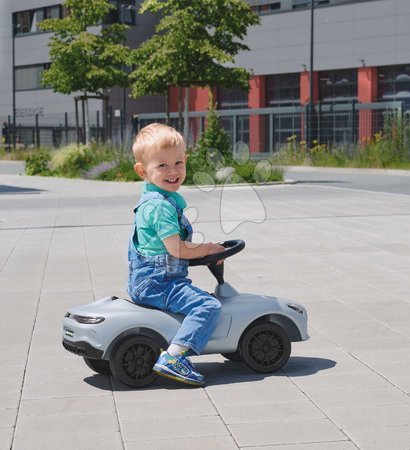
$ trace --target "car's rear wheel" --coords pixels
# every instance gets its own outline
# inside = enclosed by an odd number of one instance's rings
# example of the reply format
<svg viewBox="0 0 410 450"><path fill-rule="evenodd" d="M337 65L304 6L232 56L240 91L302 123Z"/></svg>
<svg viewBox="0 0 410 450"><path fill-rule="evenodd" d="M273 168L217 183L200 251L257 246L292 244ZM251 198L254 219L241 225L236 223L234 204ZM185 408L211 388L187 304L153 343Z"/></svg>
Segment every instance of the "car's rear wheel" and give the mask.
<svg viewBox="0 0 410 450"><path fill-rule="evenodd" d="M152 369L160 354L160 344L152 338L140 335L136 335L128 338L120 343L114 350L111 356L110 363L111 372L115 379L128 386L136 388L144 387L155 381L158 375L153 372Z"/></svg>
<svg viewBox="0 0 410 450"><path fill-rule="evenodd" d="M106 360L97 359L93 359L84 357L83 359L88 367L95 372L104 375L111 375L110 363Z"/></svg>
<svg viewBox="0 0 410 450"><path fill-rule="evenodd" d="M221 355L225 358L231 361L236 362L241 362L242 360L241 356L239 351L235 351L237 352L229 353L222 353Z"/></svg>
<svg viewBox="0 0 410 450"><path fill-rule="evenodd" d="M241 339L239 347L241 356L244 363L253 370L263 373L270 373L279 370L289 359L291 351L291 342L285 331L279 325L269 322L259 323L252 326L246 331Z"/></svg>

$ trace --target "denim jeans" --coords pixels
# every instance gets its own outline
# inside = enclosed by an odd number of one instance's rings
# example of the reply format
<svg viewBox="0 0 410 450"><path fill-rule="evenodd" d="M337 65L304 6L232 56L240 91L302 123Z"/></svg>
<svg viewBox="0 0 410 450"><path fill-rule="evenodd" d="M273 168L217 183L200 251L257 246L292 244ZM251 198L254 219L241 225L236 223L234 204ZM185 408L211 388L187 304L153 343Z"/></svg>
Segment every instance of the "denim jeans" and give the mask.
<svg viewBox="0 0 410 450"><path fill-rule="evenodd" d="M130 238L129 253L129 270L128 291L132 300L138 304L145 305L172 312L182 314L186 316L183 321L180 328L174 337L172 343L187 347L195 353L200 354L206 345L217 325L221 310L221 304L217 299L193 285L188 277L188 261L175 258L168 254L147 257L138 254Z"/></svg>

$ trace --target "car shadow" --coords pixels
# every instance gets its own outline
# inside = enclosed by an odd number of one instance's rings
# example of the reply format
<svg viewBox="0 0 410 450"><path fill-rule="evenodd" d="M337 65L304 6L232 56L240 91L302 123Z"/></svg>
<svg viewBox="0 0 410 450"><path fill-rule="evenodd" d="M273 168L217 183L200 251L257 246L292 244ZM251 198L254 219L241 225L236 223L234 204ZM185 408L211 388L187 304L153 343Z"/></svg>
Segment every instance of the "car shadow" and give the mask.
<svg viewBox="0 0 410 450"><path fill-rule="evenodd" d="M195 368L206 377L206 386L220 385L249 382L262 380L266 378L285 377L300 377L312 375L322 371L330 369L336 366L336 361L323 358L294 356L290 358L284 368L274 373L263 374L254 372L244 364L240 362L234 362L226 360L215 362L205 362L195 361ZM135 389L124 385L111 378L111 383L107 383L107 376L95 374L95 375L84 378L85 383L102 390L123 391L135 391ZM154 383L142 389L147 390L170 389L190 389L189 385L180 384L168 379L159 377Z"/></svg>

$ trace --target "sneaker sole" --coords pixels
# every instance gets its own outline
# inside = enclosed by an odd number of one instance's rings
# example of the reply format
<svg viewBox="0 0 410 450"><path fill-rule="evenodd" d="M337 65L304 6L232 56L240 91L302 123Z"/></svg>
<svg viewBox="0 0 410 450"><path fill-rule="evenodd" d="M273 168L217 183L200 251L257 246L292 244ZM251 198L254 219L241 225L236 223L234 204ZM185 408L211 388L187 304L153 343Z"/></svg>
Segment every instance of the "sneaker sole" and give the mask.
<svg viewBox="0 0 410 450"><path fill-rule="evenodd" d="M157 369L156 370L154 366L153 371L153 372L160 376L185 384L189 384L188 385L200 387L205 385L205 383L197 382L196 382L179 377L170 373L167 373Z"/></svg>

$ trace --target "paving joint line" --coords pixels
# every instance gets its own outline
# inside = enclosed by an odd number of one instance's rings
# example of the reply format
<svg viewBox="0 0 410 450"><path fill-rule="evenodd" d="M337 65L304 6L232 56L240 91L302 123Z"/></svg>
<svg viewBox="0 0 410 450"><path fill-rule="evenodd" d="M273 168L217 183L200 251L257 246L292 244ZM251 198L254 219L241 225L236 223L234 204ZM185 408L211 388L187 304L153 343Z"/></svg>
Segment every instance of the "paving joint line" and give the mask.
<svg viewBox="0 0 410 450"><path fill-rule="evenodd" d="M229 433L229 436L231 436L237 447L238 449L242 448L239 446L239 444L234 436L231 431L229 427L225 421L220 413L220 412L215 404L212 399L207 390L207 388L204 388L204 390L206 394L207 397L215 409L224 425Z"/></svg>
<svg viewBox="0 0 410 450"><path fill-rule="evenodd" d="M10 450L12 450L15 441L17 426L18 426L19 416L21 406L23 390L24 388L29 358L33 342L33 335L36 327L41 300L42 293L46 271L47 264L49 259L51 245L54 235L55 230L53 228L50 234L48 249L46 259L45 257L44 269L42 274L37 303L35 313L34 320L31 332L30 342L28 347L21 386L21 389L17 409L16 417L13 429L12 437L11 441ZM56 208L59 209L60 202ZM56 214L55 219L56 221L58 214Z"/></svg>

